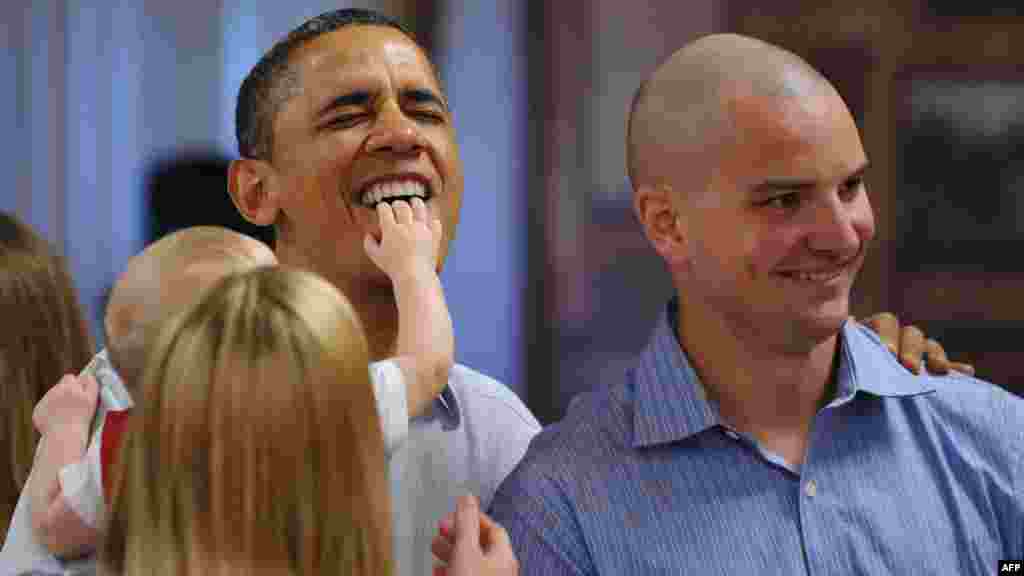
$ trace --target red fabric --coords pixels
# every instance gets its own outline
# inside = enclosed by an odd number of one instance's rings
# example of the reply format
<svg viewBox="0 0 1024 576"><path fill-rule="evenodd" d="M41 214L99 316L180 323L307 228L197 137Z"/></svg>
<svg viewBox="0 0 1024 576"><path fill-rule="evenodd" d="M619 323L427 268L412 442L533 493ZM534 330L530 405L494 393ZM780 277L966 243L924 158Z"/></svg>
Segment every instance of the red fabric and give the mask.
<svg viewBox="0 0 1024 576"><path fill-rule="evenodd" d="M101 438L100 451L103 490L107 503L111 501L112 484L110 480L113 466L117 458L127 424L130 410L110 411L106 414Z"/></svg>

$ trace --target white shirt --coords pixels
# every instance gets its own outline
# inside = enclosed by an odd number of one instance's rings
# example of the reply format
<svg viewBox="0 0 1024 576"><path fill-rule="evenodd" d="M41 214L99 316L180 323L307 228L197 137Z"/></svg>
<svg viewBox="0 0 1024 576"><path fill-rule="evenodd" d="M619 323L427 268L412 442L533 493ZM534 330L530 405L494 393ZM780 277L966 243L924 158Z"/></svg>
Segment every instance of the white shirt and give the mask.
<svg viewBox="0 0 1024 576"><path fill-rule="evenodd" d="M409 424L408 436L389 461L389 474L392 487L393 549L397 576L421 576L432 574L431 540L437 531L438 522L454 509L457 497L470 493L476 495L485 511L499 485L524 455L531 439L540 431L539 423L513 391L491 378L458 363L451 370L447 387L423 416L413 419Z"/></svg>

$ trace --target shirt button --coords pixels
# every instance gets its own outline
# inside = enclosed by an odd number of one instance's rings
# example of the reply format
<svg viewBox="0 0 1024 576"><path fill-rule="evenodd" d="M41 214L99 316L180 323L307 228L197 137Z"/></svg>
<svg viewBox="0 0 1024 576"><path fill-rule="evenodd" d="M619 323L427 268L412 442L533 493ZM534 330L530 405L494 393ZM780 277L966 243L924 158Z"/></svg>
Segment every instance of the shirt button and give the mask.
<svg viewBox="0 0 1024 576"><path fill-rule="evenodd" d="M817 490L816 484L814 480L809 480L805 485L805 494L811 498L815 497Z"/></svg>

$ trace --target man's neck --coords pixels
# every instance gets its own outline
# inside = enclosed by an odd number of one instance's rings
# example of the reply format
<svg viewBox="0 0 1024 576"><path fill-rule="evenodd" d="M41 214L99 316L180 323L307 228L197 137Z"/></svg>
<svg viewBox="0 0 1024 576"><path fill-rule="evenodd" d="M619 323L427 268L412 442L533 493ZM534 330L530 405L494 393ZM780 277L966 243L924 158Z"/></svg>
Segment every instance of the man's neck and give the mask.
<svg viewBox="0 0 1024 576"><path fill-rule="evenodd" d="M378 281L369 281L364 279L326 273L301 251L293 248L287 243L279 240L275 250L279 263L319 273L348 298L360 318L367 338L370 360L376 361L395 356L398 331L398 312L393 290L386 277Z"/></svg>
<svg viewBox="0 0 1024 576"><path fill-rule="evenodd" d="M746 330L732 326L725 319L702 306L688 306L682 302L679 307L678 332L679 342L701 380L709 399L714 402L724 423L739 431L750 435L797 468L802 462L813 421L817 413L835 394L834 364L838 342L838 334L819 342L809 343L805 350L793 351L764 341L763 330L759 338L756 330Z"/></svg>
<svg viewBox="0 0 1024 576"><path fill-rule="evenodd" d="M367 286L363 284L348 291L339 287L348 297L359 316L366 334L371 362L395 356L398 331L398 311L393 292L390 285L382 286Z"/></svg>

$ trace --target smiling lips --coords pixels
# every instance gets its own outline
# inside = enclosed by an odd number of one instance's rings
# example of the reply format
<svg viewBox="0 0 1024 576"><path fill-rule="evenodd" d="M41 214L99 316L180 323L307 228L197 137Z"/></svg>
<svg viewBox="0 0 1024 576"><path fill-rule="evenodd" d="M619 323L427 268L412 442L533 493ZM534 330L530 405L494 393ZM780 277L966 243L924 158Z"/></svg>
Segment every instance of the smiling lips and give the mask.
<svg viewBox="0 0 1024 576"><path fill-rule="evenodd" d="M374 183L367 187L361 198L361 203L365 206L371 208L384 201L389 202L400 200L411 201L415 196L427 201L431 196L428 188L422 181L411 180L387 180Z"/></svg>
<svg viewBox="0 0 1024 576"><path fill-rule="evenodd" d="M803 272L794 271L792 272L783 272L782 275L788 278L804 282L822 283L826 283L840 276L846 270L845 266L825 271Z"/></svg>
<svg viewBox="0 0 1024 576"><path fill-rule="evenodd" d="M825 269L815 270L790 270L779 272L782 276L788 279L804 283L823 284L827 284L837 279L853 267L858 260L858 257L854 257L837 266Z"/></svg>

